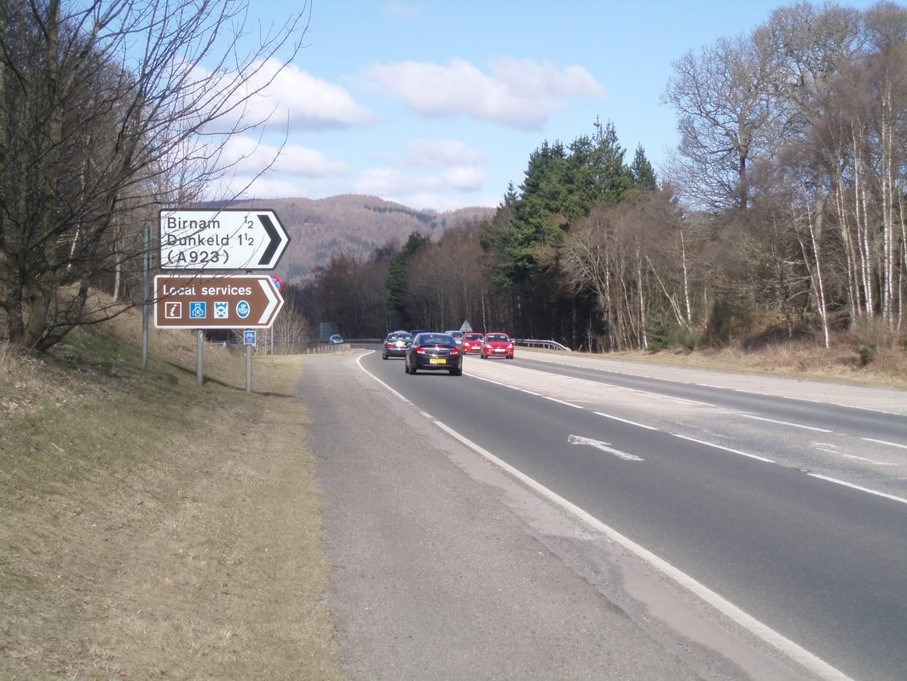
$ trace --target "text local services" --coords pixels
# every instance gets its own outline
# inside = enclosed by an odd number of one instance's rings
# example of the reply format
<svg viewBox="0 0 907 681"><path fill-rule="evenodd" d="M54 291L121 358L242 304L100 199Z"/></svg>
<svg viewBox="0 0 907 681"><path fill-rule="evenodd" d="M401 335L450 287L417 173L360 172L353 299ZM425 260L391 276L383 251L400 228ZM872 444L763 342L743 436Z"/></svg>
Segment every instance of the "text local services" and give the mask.
<svg viewBox="0 0 907 681"><path fill-rule="evenodd" d="M196 286L171 286L164 284L162 292L163 297L186 296L215 296L219 295L234 296L244 295L247 296L252 294L252 288L248 286L227 285L207 286L201 286L196 294Z"/></svg>

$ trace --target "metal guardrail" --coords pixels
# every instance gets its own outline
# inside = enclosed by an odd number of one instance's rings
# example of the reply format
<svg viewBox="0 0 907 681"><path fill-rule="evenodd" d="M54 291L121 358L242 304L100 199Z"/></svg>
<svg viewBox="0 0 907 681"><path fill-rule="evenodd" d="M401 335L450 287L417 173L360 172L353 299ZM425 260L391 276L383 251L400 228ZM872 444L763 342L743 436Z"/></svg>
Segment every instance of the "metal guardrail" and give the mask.
<svg viewBox="0 0 907 681"><path fill-rule="evenodd" d="M552 340L530 339L514 339L514 342L518 345L522 345L528 347L535 347L570 352L570 348L558 342Z"/></svg>

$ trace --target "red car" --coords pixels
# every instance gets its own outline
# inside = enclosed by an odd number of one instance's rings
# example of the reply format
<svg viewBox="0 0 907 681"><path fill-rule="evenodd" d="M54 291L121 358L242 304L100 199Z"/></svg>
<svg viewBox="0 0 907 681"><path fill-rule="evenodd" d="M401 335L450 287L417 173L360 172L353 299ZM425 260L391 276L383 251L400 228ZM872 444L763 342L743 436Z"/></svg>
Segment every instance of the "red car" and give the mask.
<svg viewBox="0 0 907 681"><path fill-rule="evenodd" d="M514 359L514 341L505 333L495 332L485 334L480 353L482 358L486 359L490 357L502 357L508 359Z"/></svg>
<svg viewBox="0 0 907 681"><path fill-rule="evenodd" d="M465 354L480 354L484 338L484 334L476 332L466 332L463 338L462 347Z"/></svg>

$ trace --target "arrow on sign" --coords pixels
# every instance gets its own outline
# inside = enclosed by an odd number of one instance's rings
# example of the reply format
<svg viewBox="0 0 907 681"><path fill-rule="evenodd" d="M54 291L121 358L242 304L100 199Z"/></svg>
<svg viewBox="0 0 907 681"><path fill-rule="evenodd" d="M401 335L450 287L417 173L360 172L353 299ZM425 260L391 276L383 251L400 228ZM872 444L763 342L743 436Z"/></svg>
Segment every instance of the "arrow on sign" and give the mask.
<svg viewBox="0 0 907 681"><path fill-rule="evenodd" d="M257 216L261 222L269 239L268 245L259 262L259 266L273 269L273 265L270 264L278 248L286 243L283 238L287 235L275 227L268 214L264 213Z"/></svg>
<svg viewBox="0 0 907 681"><path fill-rule="evenodd" d="M278 308L283 302L283 300L274 284L269 277L265 279L259 279L258 281L268 301L266 306L261 315L258 324L262 326L270 326L276 313L275 308Z"/></svg>

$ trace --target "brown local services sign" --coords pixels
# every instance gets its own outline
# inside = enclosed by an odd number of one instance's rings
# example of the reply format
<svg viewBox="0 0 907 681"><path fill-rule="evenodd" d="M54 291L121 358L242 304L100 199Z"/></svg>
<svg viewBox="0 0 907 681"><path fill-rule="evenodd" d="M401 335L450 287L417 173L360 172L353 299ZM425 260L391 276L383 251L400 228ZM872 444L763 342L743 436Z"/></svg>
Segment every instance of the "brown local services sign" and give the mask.
<svg viewBox="0 0 907 681"><path fill-rule="evenodd" d="M209 329L260 328L270 328L284 301L279 291L268 275L237 275L219 276L201 275L171 276L159 275L154 278L154 324L158 328Z"/></svg>

